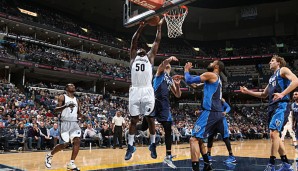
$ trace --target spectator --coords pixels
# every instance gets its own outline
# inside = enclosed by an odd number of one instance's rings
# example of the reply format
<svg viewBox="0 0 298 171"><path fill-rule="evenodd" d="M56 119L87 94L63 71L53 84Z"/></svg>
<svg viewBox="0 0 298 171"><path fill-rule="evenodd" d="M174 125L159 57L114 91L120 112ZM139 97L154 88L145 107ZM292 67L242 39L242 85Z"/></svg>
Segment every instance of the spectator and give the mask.
<svg viewBox="0 0 298 171"><path fill-rule="evenodd" d="M122 116L121 111L117 111L115 116L113 117L112 122L113 139L113 148L114 150L116 148L117 140L119 144L119 148L122 149L122 136L123 128L125 125L125 121L123 117L122 118L121 114Z"/></svg>
<svg viewBox="0 0 298 171"><path fill-rule="evenodd" d="M110 148L112 141L113 136L112 135L112 130L110 129L108 124L106 123L105 122L102 126L101 134L103 138L103 145L104 145L109 148Z"/></svg>
<svg viewBox="0 0 298 171"><path fill-rule="evenodd" d="M28 135L28 146L29 150L32 149L32 142L37 142L37 150L40 150L41 144L40 130L39 129L37 124L35 124L37 123L33 124L33 127L29 128Z"/></svg>
<svg viewBox="0 0 298 171"><path fill-rule="evenodd" d="M59 144L60 134L58 128L58 124L56 123L54 123L52 128L50 130L50 137L52 137L51 140L51 149L57 145L58 142Z"/></svg>
<svg viewBox="0 0 298 171"><path fill-rule="evenodd" d="M92 125L89 123L87 126L87 128L84 132L83 138L85 141L86 137L92 138L90 139L96 140L98 141L98 145L101 146L102 142L101 144L102 140L102 136L100 132L97 132L93 127L92 129Z"/></svg>
<svg viewBox="0 0 298 171"><path fill-rule="evenodd" d="M40 129L41 144L41 149L44 150L45 150L45 147L49 145L51 141L50 133L49 131L45 126L44 122L42 120L40 123L39 131Z"/></svg>

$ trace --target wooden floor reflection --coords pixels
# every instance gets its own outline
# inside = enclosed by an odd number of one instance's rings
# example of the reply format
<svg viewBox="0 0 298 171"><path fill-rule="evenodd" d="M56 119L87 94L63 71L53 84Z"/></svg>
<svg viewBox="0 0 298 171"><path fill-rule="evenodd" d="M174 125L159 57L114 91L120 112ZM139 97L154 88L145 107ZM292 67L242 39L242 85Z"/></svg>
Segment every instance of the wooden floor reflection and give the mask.
<svg viewBox="0 0 298 171"><path fill-rule="evenodd" d="M80 151L75 163L82 170L92 170L110 168L122 167L134 165L142 165L162 162L165 155L165 146L157 146L158 158L156 159L152 159L147 146L145 147L138 147L132 159L128 161L123 160L127 148L121 149L85 149ZM31 171L40 170L48 170L44 167L44 157L47 152L23 152L18 153L0 154L0 164L15 167L19 169ZM235 141L231 142L233 151L235 156L240 157L268 158L270 150L270 140L246 140L244 141ZM52 163L52 169L47 169L50 170L66 170L66 164L69 162L71 151L69 150L58 152L54 157ZM173 155L177 155L176 160L184 160L190 158L190 153L189 144L181 144L179 145L173 145ZM223 142L215 142L212 154L214 156L227 156L228 153ZM293 159L298 157L291 140L287 139L285 143L288 158Z"/></svg>

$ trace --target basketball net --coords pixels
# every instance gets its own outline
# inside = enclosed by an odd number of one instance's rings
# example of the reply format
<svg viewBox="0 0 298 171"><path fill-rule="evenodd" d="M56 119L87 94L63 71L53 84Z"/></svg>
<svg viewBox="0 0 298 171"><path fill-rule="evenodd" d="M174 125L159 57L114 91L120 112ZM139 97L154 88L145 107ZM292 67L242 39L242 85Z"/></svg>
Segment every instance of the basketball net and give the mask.
<svg viewBox="0 0 298 171"><path fill-rule="evenodd" d="M164 14L164 18L165 18L167 25L168 33L168 37L171 38L175 38L182 35L183 34L182 30L182 26L185 18L188 13L188 9L186 6L182 6L173 9Z"/></svg>

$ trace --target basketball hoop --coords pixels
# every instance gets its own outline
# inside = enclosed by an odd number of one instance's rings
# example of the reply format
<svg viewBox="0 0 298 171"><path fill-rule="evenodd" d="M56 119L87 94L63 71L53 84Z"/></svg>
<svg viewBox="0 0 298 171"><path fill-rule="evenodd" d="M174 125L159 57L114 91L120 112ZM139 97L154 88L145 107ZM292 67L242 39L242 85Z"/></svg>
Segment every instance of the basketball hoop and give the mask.
<svg viewBox="0 0 298 171"><path fill-rule="evenodd" d="M183 34L182 30L182 26L185 18L188 13L188 8L185 6L181 6L176 8L175 8L171 10L164 14L164 17L166 21L167 25L168 33L168 37L171 38L175 38L182 35Z"/></svg>

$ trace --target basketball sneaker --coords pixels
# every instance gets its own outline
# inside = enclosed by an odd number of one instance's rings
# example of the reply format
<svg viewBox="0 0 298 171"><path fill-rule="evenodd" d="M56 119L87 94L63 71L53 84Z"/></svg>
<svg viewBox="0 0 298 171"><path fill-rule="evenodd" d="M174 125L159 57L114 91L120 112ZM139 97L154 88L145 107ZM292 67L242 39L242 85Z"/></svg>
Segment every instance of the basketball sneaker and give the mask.
<svg viewBox="0 0 298 171"><path fill-rule="evenodd" d="M211 161L216 161L211 157L213 156L209 156L208 154L208 159L211 163ZM200 161L203 161L203 157L202 158L201 156Z"/></svg>
<svg viewBox="0 0 298 171"><path fill-rule="evenodd" d="M127 151L125 155L125 160L127 160L131 159L132 155L136 150L136 147L132 146L128 144L128 145Z"/></svg>
<svg viewBox="0 0 298 171"><path fill-rule="evenodd" d="M67 166L67 171L80 171L79 167L78 169L77 167L74 163L70 162Z"/></svg>
<svg viewBox="0 0 298 171"><path fill-rule="evenodd" d="M291 165L291 164L284 162L283 162L281 166L277 171L294 171L294 170Z"/></svg>
<svg viewBox="0 0 298 171"><path fill-rule="evenodd" d="M156 145L157 144L153 143L149 146L149 150L151 151L151 156L154 160L155 159L157 158Z"/></svg>
<svg viewBox="0 0 298 171"><path fill-rule="evenodd" d="M204 163L204 166L203 171L213 171L212 164L210 163Z"/></svg>
<svg viewBox="0 0 298 171"><path fill-rule="evenodd" d="M227 168L227 170L235 170L237 164L235 163L224 163L224 164Z"/></svg>
<svg viewBox="0 0 298 171"><path fill-rule="evenodd" d="M172 159L176 156L168 155L164 158L164 161L162 161L170 167L174 169L178 168L174 165Z"/></svg>
<svg viewBox="0 0 298 171"><path fill-rule="evenodd" d="M45 164L46 168L51 168L51 164L53 156L53 155L50 154L52 153L48 153L47 155L46 153L45 160Z"/></svg>
<svg viewBox="0 0 298 171"><path fill-rule="evenodd" d="M235 163L236 162L236 158L233 156L231 155L223 162L228 163Z"/></svg>
<svg viewBox="0 0 298 171"><path fill-rule="evenodd" d="M264 171L275 171L275 166L269 163L266 167Z"/></svg>

